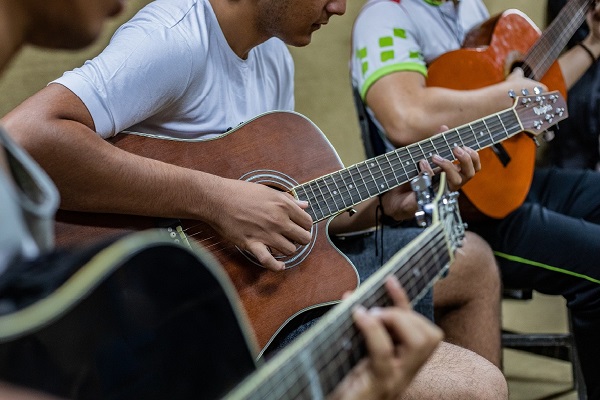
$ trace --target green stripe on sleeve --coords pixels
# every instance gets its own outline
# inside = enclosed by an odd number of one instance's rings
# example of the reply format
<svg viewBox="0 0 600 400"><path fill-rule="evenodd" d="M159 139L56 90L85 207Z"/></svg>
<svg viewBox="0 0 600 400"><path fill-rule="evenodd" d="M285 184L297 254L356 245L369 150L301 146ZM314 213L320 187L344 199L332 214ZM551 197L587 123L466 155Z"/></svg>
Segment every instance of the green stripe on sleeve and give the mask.
<svg viewBox="0 0 600 400"><path fill-rule="evenodd" d="M377 80L385 76L394 72L400 72L404 71L413 72L418 72L427 77L427 69L425 65L419 63L405 62L384 67L376 71L367 79L365 81L360 91L360 95L363 100L365 100L365 97L368 90Z"/></svg>

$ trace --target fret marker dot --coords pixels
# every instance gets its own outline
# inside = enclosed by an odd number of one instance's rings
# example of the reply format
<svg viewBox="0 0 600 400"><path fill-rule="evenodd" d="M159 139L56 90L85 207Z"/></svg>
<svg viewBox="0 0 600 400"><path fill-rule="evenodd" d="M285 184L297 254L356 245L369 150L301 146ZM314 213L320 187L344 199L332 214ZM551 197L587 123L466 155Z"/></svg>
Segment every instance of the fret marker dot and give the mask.
<svg viewBox="0 0 600 400"><path fill-rule="evenodd" d="M421 274L421 273L420 269L416 268L417 269L413 269L413 275L418 276L422 275Z"/></svg>
<svg viewBox="0 0 600 400"><path fill-rule="evenodd" d="M384 186L386 185L382 184L379 186L383 189L386 187Z"/></svg>
<svg viewBox="0 0 600 400"><path fill-rule="evenodd" d="M333 191L333 194L336 195L339 193L337 191Z"/></svg>
<svg viewBox="0 0 600 400"><path fill-rule="evenodd" d="M349 188L353 188L353 185L351 184L350 183Z"/></svg>
<svg viewBox="0 0 600 400"><path fill-rule="evenodd" d="M480 136L484 136L484 132L482 130L480 133Z"/></svg>

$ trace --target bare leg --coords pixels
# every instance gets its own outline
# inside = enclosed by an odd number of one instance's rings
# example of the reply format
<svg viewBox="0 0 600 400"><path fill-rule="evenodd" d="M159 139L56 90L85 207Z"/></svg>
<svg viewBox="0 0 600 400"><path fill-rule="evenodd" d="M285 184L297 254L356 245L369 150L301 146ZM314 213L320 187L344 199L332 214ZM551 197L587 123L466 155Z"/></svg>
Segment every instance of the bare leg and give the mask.
<svg viewBox="0 0 600 400"><path fill-rule="evenodd" d="M446 342L442 342L436 351L419 372L401 399L406 400L416 399L421 400L451 400L455 399L460 400L504 400L508 399L508 390L506 381L501 371L487 360L473 352Z"/></svg>
<svg viewBox="0 0 600 400"><path fill-rule="evenodd" d="M500 314L501 286L499 271L491 249L483 239L473 233L467 232L463 246L456 254L456 259L450 267L448 275L436 283L434 287L434 306L436 323L445 331L446 341L473 351L485 358L499 368L501 364L501 346L500 341L501 321Z"/></svg>

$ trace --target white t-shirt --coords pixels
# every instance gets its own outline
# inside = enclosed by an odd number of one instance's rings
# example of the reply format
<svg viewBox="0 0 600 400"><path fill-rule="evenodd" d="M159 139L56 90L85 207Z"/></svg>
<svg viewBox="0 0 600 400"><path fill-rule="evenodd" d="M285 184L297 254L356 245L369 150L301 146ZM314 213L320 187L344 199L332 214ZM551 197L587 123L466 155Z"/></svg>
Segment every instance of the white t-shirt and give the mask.
<svg viewBox="0 0 600 400"><path fill-rule="evenodd" d="M360 12L354 24L352 35L352 53L350 65L353 86L358 90L364 102L368 89L379 79L394 72L413 71L427 76L427 65L443 54L460 48L467 33L474 27L489 18L489 14L481 0L461 0L455 8L454 1L447 1L440 4L432 0L368 0ZM379 130L380 135L388 151L395 148L384 135L382 127L375 117L371 109L367 106L367 112Z"/></svg>
<svg viewBox="0 0 600 400"><path fill-rule="evenodd" d="M67 72L54 82L64 85L76 94L91 112L97 133L106 138L126 129L179 138L196 138L221 133L264 112L275 110L294 110L293 60L286 45L279 39L273 38L252 49L245 60L238 57L229 46L219 26L213 10L208 0L157 0L146 6L129 21L117 30L106 49L97 57L87 62L80 68Z"/></svg>

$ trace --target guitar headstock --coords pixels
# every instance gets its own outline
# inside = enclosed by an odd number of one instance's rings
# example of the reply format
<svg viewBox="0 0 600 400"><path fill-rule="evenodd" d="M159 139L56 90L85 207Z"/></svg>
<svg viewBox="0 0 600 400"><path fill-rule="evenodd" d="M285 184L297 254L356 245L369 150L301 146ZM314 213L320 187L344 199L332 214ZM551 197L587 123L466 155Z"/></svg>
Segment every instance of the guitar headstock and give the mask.
<svg viewBox="0 0 600 400"><path fill-rule="evenodd" d="M524 130L535 136L541 134L560 121L567 118L568 114L566 102L562 95L557 90L552 92L521 96L516 96L513 108Z"/></svg>
<svg viewBox="0 0 600 400"><path fill-rule="evenodd" d="M429 175L424 173L415 178L411 182L411 186L417 197L418 210L415 216L419 225L423 227L437 223L443 224L444 229L452 255L462 244L462 240L465 235L465 224L463 223L458 204L458 192L450 192L447 185L446 178L446 174L442 172L439 176L439 185L437 191L434 193Z"/></svg>

